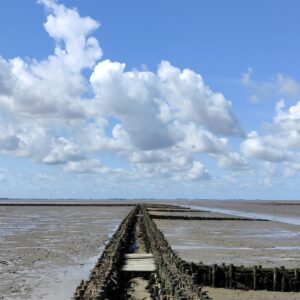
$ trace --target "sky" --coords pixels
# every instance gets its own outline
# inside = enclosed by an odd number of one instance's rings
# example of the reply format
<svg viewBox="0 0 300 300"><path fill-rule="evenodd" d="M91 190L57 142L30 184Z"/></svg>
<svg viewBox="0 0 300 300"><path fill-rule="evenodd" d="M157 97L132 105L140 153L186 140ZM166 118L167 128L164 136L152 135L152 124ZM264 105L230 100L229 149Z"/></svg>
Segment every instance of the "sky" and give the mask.
<svg viewBox="0 0 300 300"><path fill-rule="evenodd" d="M0 197L23 198L155 198L172 199L176 198L249 199L300 199L300 86L299 61L300 2L295 0L209 1L200 0L180 1L63 0L59 1L50 0L0 1Z"/></svg>

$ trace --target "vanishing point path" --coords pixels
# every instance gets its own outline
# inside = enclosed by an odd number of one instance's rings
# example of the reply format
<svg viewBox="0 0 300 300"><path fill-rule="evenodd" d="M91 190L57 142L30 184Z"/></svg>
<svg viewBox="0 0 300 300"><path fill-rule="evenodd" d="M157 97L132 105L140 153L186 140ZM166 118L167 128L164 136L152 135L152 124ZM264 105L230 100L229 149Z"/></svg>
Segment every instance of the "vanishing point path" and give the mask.
<svg viewBox="0 0 300 300"><path fill-rule="evenodd" d="M179 258L174 252L168 244L161 231L156 226L144 205L136 205L122 222L103 252L97 263L91 272L89 280L83 281L77 288L74 295L74 300L129 299L137 300L164 299L211 299L202 292L197 282L197 274L191 265ZM156 205L164 209L165 205Z"/></svg>

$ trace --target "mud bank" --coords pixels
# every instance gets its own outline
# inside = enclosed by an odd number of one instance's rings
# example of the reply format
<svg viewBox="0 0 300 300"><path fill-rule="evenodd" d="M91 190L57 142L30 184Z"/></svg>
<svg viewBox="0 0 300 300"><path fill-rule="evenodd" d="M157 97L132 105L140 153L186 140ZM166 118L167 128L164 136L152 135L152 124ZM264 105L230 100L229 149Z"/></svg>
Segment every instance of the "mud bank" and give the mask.
<svg viewBox="0 0 300 300"><path fill-rule="evenodd" d="M162 230L165 236L173 249L177 252L179 256L188 261L198 262L202 261L205 264L223 263L249 266L258 265L265 267L278 267L282 265L288 268L300 268L300 226L279 223L277 222L251 221L209 221L163 220L155 219L158 228Z"/></svg>
<svg viewBox="0 0 300 300"><path fill-rule="evenodd" d="M0 286L1 294L0 299L45 299L49 300L68 299L72 296L74 289L80 280L88 275L97 258L101 254L101 250L119 224L129 211L131 207L4 207L0 207L0 250L1 254L0 271Z"/></svg>
<svg viewBox="0 0 300 300"><path fill-rule="evenodd" d="M212 299L217 300L281 300L285 299L292 300L300 300L300 293L286 292L280 292L258 291L250 291L236 290L232 290L221 288L220 288L203 287L203 290L208 292L208 293Z"/></svg>
<svg viewBox="0 0 300 300"><path fill-rule="evenodd" d="M231 200L222 200L224 201L210 200L203 201L190 201L180 202L183 206L187 206L193 208L193 209L208 210L213 212L222 213L244 217L260 218L275 221L281 222L289 224L300 225L300 201L259 201Z"/></svg>

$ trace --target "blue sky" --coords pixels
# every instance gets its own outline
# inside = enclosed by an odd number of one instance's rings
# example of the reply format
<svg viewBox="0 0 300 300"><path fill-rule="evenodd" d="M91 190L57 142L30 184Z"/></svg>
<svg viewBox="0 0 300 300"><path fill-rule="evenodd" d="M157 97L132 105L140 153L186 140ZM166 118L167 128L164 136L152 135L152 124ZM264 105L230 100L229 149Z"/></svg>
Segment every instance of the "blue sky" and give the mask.
<svg viewBox="0 0 300 300"><path fill-rule="evenodd" d="M300 146L300 133L299 32L299 1L189 1L188 5L180 1L63 1L43 0L38 2L10 0L0 2L0 197L31 197L96 198L119 197L174 198L178 197L201 198L236 198L297 199L299 194Z"/></svg>

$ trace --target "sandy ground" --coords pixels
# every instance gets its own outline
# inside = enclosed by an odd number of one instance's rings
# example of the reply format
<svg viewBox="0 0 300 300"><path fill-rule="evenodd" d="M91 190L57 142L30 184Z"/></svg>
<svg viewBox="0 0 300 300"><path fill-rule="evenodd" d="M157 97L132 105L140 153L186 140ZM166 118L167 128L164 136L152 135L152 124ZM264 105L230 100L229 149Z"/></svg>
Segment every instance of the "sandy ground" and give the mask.
<svg viewBox="0 0 300 300"><path fill-rule="evenodd" d="M280 292L258 291L249 291L235 290L231 290L220 288L216 289L216 288L205 287L204 286L203 291L207 291L209 296L215 300L222 300L226 299L231 300L286 300L299 300L300 298L300 293L294 293Z"/></svg>
<svg viewBox="0 0 300 300"><path fill-rule="evenodd" d="M127 290L128 299L135 300L151 300L151 295L147 288L148 288L148 280L146 280L142 277L136 277L130 280L130 287L128 291Z"/></svg>
<svg viewBox="0 0 300 300"><path fill-rule="evenodd" d="M45 299L52 300L69 299L72 295L75 288L83 277L88 277L90 269L95 263L107 241L117 227L120 222L127 214L131 207L34 207L0 207L0 289L1 293L0 299Z"/></svg>
<svg viewBox="0 0 300 300"><path fill-rule="evenodd" d="M201 221L171 220L155 220L156 224L162 230L173 249L184 259L188 261L200 262L201 261L206 264L221 263L241 265L261 265L265 267L271 267L283 265L287 267L300 267L300 226L285 224L277 222L253 221Z"/></svg>

